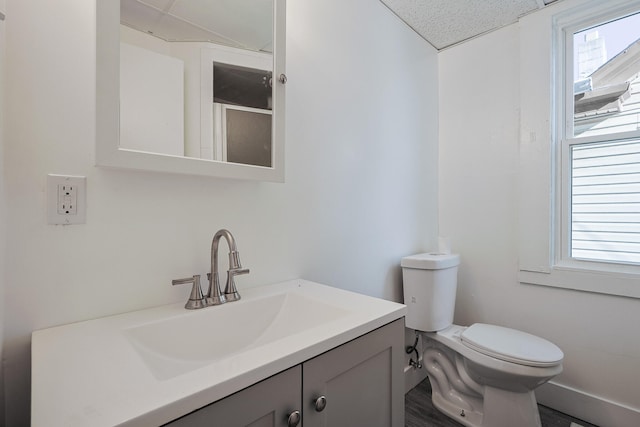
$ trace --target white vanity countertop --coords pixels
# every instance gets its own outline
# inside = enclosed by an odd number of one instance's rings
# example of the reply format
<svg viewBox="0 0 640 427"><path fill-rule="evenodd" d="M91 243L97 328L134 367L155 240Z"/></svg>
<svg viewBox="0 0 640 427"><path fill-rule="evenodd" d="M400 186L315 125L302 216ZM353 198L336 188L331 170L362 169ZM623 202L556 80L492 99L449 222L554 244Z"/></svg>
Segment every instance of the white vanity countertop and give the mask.
<svg viewBox="0 0 640 427"><path fill-rule="evenodd" d="M184 302L37 331L32 333L32 388L31 419L33 427L78 426L139 426L160 425L182 416L371 331L406 315L406 309L404 305L298 279L273 285L242 290L240 301L200 310L184 310ZM263 333L252 345L211 361L199 362L198 367L162 378L150 368L132 342L126 330L177 318L180 324L191 321L189 317L211 310L234 310L260 303L261 299L287 294L335 307L342 314L324 320L320 326L306 328L284 336L272 331ZM234 324L200 324L201 340L216 340L216 330L233 330ZM242 322L252 322L248 317Z"/></svg>

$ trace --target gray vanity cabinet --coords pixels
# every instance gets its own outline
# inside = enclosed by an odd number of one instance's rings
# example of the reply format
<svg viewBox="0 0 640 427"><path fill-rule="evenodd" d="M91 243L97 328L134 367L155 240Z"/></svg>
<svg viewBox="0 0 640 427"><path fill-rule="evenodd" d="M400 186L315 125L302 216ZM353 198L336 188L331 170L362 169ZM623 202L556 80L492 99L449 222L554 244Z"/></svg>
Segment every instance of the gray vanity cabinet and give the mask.
<svg viewBox="0 0 640 427"><path fill-rule="evenodd" d="M294 411L299 411L301 416L299 427L404 427L404 386L403 373L404 319L400 319L267 379L168 424L172 427L190 427L203 426L226 427L284 427L297 425L288 419Z"/></svg>
<svg viewBox="0 0 640 427"><path fill-rule="evenodd" d="M300 386L302 379L302 367L298 365L255 384L247 388L165 425L175 427L287 427L287 417L294 411L300 411Z"/></svg>
<svg viewBox="0 0 640 427"><path fill-rule="evenodd" d="M303 427L404 427L404 384L403 373L404 319L398 320L303 363ZM327 401L318 400L323 395ZM322 408L323 403L327 403L321 411L316 410Z"/></svg>

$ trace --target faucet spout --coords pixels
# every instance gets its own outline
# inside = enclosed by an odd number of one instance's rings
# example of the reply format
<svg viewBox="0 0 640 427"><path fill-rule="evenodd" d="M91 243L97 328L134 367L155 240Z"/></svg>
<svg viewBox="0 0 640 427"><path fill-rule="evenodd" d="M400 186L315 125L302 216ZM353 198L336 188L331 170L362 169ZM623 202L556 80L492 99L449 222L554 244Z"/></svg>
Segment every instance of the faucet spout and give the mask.
<svg viewBox="0 0 640 427"><path fill-rule="evenodd" d="M235 285L234 276L249 273L249 269L242 268L234 237L227 229L221 229L213 237L211 249L211 271L209 275L209 289L207 295L207 303L211 305L217 305L229 301L239 300L240 296ZM220 286L218 268L218 254L219 240L224 237L227 242L229 249L229 269L227 273L227 279L224 293L222 293Z"/></svg>

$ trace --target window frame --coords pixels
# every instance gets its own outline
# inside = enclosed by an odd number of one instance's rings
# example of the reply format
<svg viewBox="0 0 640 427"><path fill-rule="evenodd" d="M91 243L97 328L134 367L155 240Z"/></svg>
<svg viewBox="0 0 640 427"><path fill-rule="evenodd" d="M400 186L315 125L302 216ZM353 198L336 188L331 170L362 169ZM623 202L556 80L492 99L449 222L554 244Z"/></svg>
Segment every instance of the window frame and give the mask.
<svg viewBox="0 0 640 427"><path fill-rule="evenodd" d="M588 8L556 18L554 25L556 52L556 65L555 72L559 81L556 87L556 112L557 116L556 138L558 150L556 172L558 187L555 213L556 219L556 228L554 250L554 265L559 267L616 273L621 272L640 275L640 265L625 264L601 261L590 261L573 258L571 254L572 178L571 147L600 142L611 142L640 138L640 131L624 132L587 136L574 136L574 34L579 32L631 14L640 12L640 3L636 2L628 5L594 13Z"/></svg>
<svg viewBox="0 0 640 427"><path fill-rule="evenodd" d="M530 15L521 18L521 146L520 161L521 191L519 208L520 218L520 240L519 282L628 297L640 298L640 266L575 259L570 257L571 169L570 149L572 145L603 141L602 136L578 137L573 136L573 49L573 34L580 30L640 11L640 0L625 0L580 2L576 0L563 2L551 12L541 11L538 17ZM635 131L616 134L603 140L618 140L640 137L640 132ZM538 36L545 26L552 32L548 38ZM537 76L535 70L541 71L546 63L548 67L547 76ZM549 109L539 108L547 95ZM527 99L536 90L540 99ZM544 131L550 138L535 139ZM539 173L550 173L548 178L541 179ZM546 228L547 237L535 235L542 232ZM547 110L549 115L546 122L543 116ZM549 195L545 202L544 191ZM537 60L541 65L532 66ZM533 58L525 58L530 52ZM544 155L545 147L548 155Z"/></svg>

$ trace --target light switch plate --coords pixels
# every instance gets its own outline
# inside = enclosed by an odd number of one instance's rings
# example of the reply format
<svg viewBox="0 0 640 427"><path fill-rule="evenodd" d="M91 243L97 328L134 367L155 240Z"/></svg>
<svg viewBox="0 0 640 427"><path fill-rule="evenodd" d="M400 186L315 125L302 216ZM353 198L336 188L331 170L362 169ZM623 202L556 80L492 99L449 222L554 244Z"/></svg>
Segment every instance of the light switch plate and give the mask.
<svg viewBox="0 0 640 427"><path fill-rule="evenodd" d="M47 177L47 215L49 224L60 224L65 225L86 223L86 177L80 176L70 176L50 174Z"/></svg>

